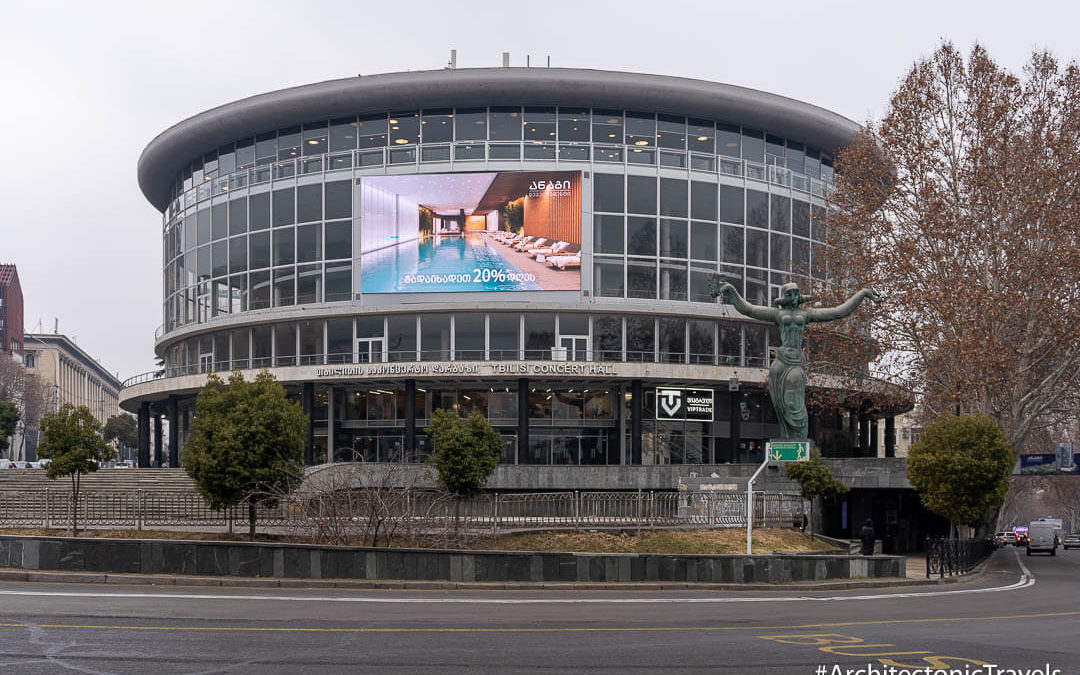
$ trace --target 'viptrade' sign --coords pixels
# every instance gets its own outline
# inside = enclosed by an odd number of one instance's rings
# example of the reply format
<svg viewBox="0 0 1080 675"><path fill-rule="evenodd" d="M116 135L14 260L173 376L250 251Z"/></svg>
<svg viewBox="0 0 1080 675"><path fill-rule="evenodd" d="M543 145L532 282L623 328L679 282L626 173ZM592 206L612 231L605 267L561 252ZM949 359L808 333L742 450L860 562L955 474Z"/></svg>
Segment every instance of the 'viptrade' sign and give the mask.
<svg viewBox="0 0 1080 675"><path fill-rule="evenodd" d="M714 421L714 391L709 389L690 389L663 387L657 387L656 392L656 401L655 420L678 420L701 421L710 422Z"/></svg>

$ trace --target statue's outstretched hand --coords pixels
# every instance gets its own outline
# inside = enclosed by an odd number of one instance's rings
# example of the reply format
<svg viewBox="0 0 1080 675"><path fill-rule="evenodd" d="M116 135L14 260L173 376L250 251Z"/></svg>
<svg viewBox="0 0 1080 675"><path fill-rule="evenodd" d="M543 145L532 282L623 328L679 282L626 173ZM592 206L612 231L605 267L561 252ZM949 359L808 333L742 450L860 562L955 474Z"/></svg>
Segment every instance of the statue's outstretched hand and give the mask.
<svg viewBox="0 0 1080 675"><path fill-rule="evenodd" d="M872 289L867 289L866 297L875 303L879 303L883 300L883 296L874 290Z"/></svg>

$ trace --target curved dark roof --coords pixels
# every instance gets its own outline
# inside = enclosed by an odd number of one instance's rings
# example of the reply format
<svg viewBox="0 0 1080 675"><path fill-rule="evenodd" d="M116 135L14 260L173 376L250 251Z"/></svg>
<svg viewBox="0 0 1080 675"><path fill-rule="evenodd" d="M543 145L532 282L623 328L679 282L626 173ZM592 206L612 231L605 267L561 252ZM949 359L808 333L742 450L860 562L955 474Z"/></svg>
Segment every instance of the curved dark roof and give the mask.
<svg viewBox="0 0 1080 675"><path fill-rule="evenodd" d="M176 124L153 139L144 150L138 164L138 180L143 193L162 212L167 206L171 185L177 173L196 156L242 137L310 121L372 112L458 106L513 105L556 105L635 110L700 117L756 127L831 152L850 142L860 126L856 122L819 107L777 95L736 86L677 77L597 70L550 68L481 68L392 73L334 80L270 92L219 106Z"/></svg>

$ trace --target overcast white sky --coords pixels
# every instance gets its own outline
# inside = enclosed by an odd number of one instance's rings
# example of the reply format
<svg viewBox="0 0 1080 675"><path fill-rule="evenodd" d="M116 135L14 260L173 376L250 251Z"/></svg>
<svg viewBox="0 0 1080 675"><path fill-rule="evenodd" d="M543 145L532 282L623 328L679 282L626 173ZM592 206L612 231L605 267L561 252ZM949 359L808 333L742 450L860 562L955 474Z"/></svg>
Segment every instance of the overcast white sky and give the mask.
<svg viewBox="0 0 1080 675"><path fill-rule="evenodd" d="M458 68L500 66L502 51L510 51L513 66L543 63L549 54L553 66L622 70L692 77L760 89L819 105L861 122L880 115L904 70L946 38L966 51L979 40L999 63L1018 70L1033 48L1049 48L1063 61L1079 57L1080 3L928 0L709 1L467 1L350 2L329 0L216 2L148 0L138 2L1 0L0 11L0 187L0 262L17 263L25 299L26 330L51 332L56 317L61 330L121 379L153 368L153 332L161 322L161 216L138 191L135 165L144 146L164 128L208 108L265 91L347 76L444 67L451 48L458 49Z"/></svg>

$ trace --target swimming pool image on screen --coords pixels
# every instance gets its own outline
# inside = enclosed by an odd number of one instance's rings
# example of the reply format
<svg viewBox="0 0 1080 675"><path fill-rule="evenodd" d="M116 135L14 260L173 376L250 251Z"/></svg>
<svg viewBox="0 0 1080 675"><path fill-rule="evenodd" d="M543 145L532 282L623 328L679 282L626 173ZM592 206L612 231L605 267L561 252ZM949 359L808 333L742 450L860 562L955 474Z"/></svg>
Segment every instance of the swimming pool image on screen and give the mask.
<svg viewBox="0 0 1080 675"><path fill-rule="evenodd" d="M365 177L360 181L361 291L365 293L401 293L580 290L580 172L489 172Z"/></svg>

